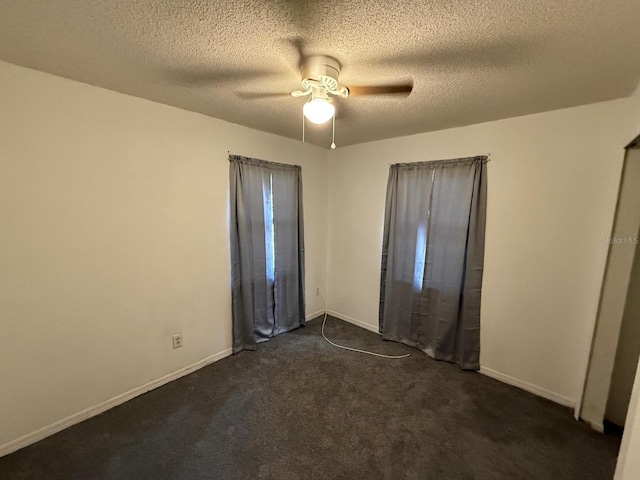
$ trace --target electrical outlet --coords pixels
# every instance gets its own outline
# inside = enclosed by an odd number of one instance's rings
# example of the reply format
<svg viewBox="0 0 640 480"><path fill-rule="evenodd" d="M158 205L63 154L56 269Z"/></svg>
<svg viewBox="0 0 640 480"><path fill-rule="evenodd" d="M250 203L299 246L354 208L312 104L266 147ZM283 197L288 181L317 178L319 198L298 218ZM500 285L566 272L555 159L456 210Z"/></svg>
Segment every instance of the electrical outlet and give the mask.
<svg viewBox="0 0 640 480"><path fill-rule="evenodd" d="M183 342L182 333L178 333L178 334L173 335L172 339L173 341L173 348L175 349L181 347Z"/></svg>
<svg viewBox="0 0 640 480"><path fill-rule="evenodd" d="M317 297L320 293L320 289L318 286L316 289L316 295Z"/></svg>

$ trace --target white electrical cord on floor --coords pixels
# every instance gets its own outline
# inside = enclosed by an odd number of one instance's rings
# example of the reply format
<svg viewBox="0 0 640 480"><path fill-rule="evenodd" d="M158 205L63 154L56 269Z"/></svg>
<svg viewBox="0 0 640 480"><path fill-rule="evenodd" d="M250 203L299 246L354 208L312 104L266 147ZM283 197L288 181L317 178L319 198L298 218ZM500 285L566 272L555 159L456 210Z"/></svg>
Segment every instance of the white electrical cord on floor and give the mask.
<svg viewBox="0 0 640 480"><path fill-rule="evenodd" d="M390 359L400 359L405 358L410 356L412 354L408 353L403 355L387 355L381 354L359 349L354 348L340 345L333 342L327 338L324 332L325 324L328 316L327 309L327 303L323 296L318 292L318 294L322 299L325 305L325 311L322 325L321 329L322 335L327 342L332 345L338 348L359 353L366 354L378 357Z"/></svg>

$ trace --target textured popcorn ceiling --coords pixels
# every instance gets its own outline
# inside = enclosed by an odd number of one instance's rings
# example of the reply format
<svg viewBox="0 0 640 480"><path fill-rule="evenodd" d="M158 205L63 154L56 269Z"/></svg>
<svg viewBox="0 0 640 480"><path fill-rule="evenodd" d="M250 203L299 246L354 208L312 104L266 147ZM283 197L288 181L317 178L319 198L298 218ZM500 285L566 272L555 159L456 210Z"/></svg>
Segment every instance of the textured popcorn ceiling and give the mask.
<svg viewBox="0 0 640 480"><path fill-rule="evenodd" d="M322 53L334 56L344 64L340 82L346 85L378 84L411 78L415 89L409 97L362 97L337 100L336 142L338 146L480 122L628 96L637 84L640 76L640 0L440 0L330 1L144 0L0 0L0 59L113 90L175 106L293 138L301 138L301 110L305 99L286 97L247 100L241 93L262 92L286 92L299 88L298 59L292 39L303 38L307 54ZM331 126L308 126L308 140L323 146L329 146Z"/></svg>

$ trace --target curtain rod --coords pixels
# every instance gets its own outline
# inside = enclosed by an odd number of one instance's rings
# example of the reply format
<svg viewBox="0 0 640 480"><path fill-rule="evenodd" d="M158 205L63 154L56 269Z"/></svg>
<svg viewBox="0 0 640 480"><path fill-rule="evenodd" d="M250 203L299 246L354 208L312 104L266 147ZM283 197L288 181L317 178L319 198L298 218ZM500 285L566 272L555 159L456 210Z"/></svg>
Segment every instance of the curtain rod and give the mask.
<svg viewBox="0 0 640 480"><path fill-rule="evenodd" d="M251 163L274 167L282 169L296 169L300 170L301 166L299 165L283 163L269 161L240 155L233 154L232 155L228 149L228 158L229 162L238 160Z"/></svg>
<svg viewBox="0 0 640 480"><path fill-rule="evenodd" d="M391 167L395 165L398 166L418 166L422 165L426 166L433 165L442 165L476 161L477 160L481 160L485 162L491 161L491 154L489 153L485 155L480 155L468 157L464 157L448 159L438 160L432 160L412 162L400 163L393 164L389 163L388 166Z"/></svg>

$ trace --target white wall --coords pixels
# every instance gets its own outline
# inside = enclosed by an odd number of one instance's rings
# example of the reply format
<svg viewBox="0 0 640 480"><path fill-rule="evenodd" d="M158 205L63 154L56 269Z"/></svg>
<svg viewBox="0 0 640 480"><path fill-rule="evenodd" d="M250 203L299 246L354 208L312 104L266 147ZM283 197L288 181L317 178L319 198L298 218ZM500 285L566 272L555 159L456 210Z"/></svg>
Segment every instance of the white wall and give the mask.
<svg viewBox="0 0 640 480"><path fill-rule="evenodd" d="M640 450L640 367L636 371L636 377L625 424L625 430L618 459L615 480L640 480ZM635 115L632 122L635 133L640 135L640 84L632 97L635 107Z"/></svg>
<svg viewBox="0 0 640 480"><path fill-rule="evenodd" d="M481 362L484 370L565 403L575 402L581 390L607 251L602 238L610 234L622 160L622 146L640 131L639 102L627 99L343 148L331 152L214 119L0 62L0 411L0 454L34 439L82 412L192 365L226 354L231 346L228 243L228 152L303 165L307 266L307 313L323 309L314 287L328 288L329 309L368 328L376 329L383 210L388 164L491 153ZM629 432L640 429L638 380L622 449L640 447ZM171 350L170 335L182 330L185 346ZM327 187L329 192L329 233L327 237Z"/></svg>
<svg viewBox="0 0 640 480"><path fill-rule="evenodd" d="M595 320L608 246L602 239L610 235L623 159L623 148L635 135L633 122L634 104L628 98L614 101L447 130L345 147L329 153L329 309L341 317L377 330L380 259L386 183L389 163L443 159L491 153L491 161L488 165L488 203L484 283L481 322L482 371L568 405L575 404L581 393Z"/></svg>
<svg viewBox="0 0 640 480"><path fill-rule="evenodd" d="M635 249L628 246L620 245L611 248L608 261L607 274L604 280L597 322L593 338L592 347L580 413L581 417L597 429L602 429L602 422L604 418L613 370L632 262ZM621 220L617 219L621 231L613 234L622 236L633 235L632 231L638 220L636 208L624 211L625 204L633 205L637 198L636 186L638 171L637 161L627 161L627 168L631 165L630 175L624 175L632 180L627 190L621 182L619 198L623 207ZM632 96L627 101L630 117L627 121L629 142L640 133L640 83ZM637 153L630 154L637 160Z"/></svg>
<svg viewBox="0 0 640 480"><path fill-rule="evenodd" d="M632 243L615 243L617 239L629 239L637 236L640 225L640 161L630 158L634 154L630 153L625 161L623 176L620 186L612 235L614 241L609 250L592 348L582 407L580 416L597 430L602 431L616 353L625 306L636 245ZM630 379L631 385L635 376L635 368ZM620 419L609 419L615 422Z"/></svg>
<svg viewBox="0 0 640 480"><path fill-rule="evenodd" d="M273 161L301 164L303 168L306 249L307 314L323 309L314 287L326 287L326 203L327 183L326 150L199 115L16 66L0 62L0 384L0 452L6 452L50 432L46 427L94 406L182 368L226 354L231 346L231 333L227 151ZM171 334L183 331L184 347L171 349Z"/></svg>
<svg viewBox="0 0 640 480"><path fill-rule="evenodd" d="M619 454L615 476L615 480L640 480L640 449L640 367L636 372L635 384L630 403L628 414L621 446Z"/></svg>
<svg viewBox="0 0 640 480"><path fill-rule="evenodd" d="M617 425L624 426L635 377L636 369L640 355L640 255L637 248L633 248L635 254L633 259L631 272L624 307L614 365L607 403L605 418ZM640 150L630 150L627 162L633 162L638 172L637 181L635 185L638 197L640 197ZM640 218L640 205L638 205L637 213ZM635 240L639 232L636 228Z"/></svg>

